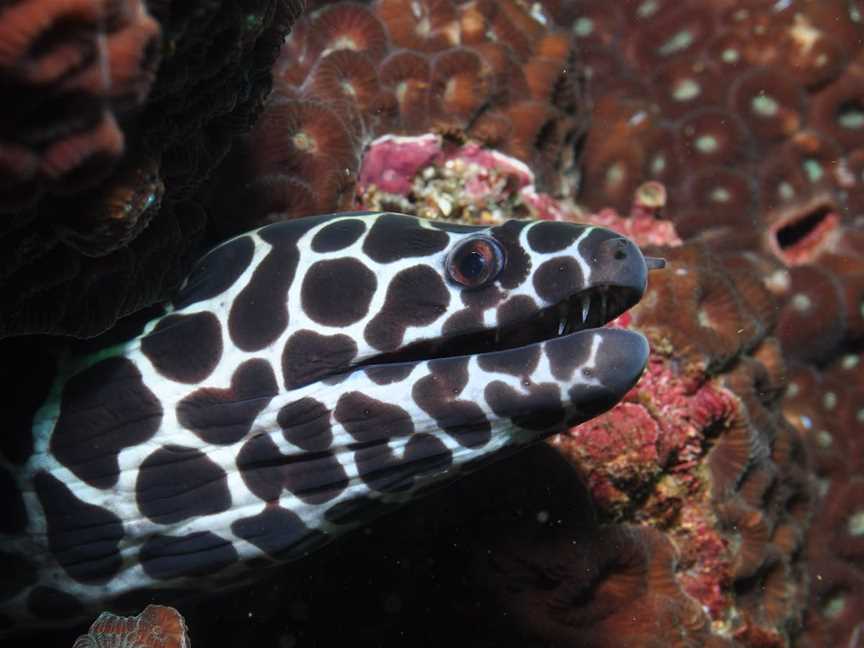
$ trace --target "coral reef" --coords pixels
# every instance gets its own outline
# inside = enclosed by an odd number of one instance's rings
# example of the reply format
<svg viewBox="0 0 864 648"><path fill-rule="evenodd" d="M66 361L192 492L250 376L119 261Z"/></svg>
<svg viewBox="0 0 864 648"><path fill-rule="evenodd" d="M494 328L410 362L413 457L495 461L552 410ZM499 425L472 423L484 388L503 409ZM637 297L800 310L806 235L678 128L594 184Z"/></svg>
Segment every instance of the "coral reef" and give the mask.
<svg viewBox="0 0 864 648"><path fill-rule="evenodd" d="M111 3L97 0L72 4L60 2L37 2L30 0L5 7L0 14L0 39L4 43L0 66L4 92L17 99L2 106L0 138L2 165L0 172L0 210L7 212L33 204L46 188L63 194L95 184L113 168L125 149L125 136L119 121L140 108L148 97L160 58L160 27L140 0ZM64 29L59 25L75 25Z"/></svg>
<svg viewBox="0 0 864 648"><path fill-rule="evenodd" d="M220 3L123 0L119 2L88 0L73 3L25 1L4 5L0 12L2 86L17 99L4 106L0 142L0 207L5 213L0 235L0 336L39 332L91 336L107 328L119 318L165 297L187 269L205 227L206 215L196 196L199 186L229 149L233 135L250 127L270 87L270 67L285 33L301 7L296 0L266 0Z"/></svg>
<svg viewBox="0 0 864 648"><path fill-rule="evenodd" d="M733 240L736 247L771 253L786 266L818 263L818 269L791 269L774 288L783 303L777 335L796 359L825 362L842 350L844 343L860 341L860 313L864 298L861 248L848 243L861 238L860 116L860 90L864 81L861 47L864 31L857 8L842 1L799 0L782 3L716 1L712 2L647 3L628 2L624 8L583 3L542 3L560 24L573 24L576 41L586 47L587 87L594 100L583 160L584 179L577 192L576 200L594 209L610 206L625 210L637 185L651 178L665 183L670 196L667 214L685 240L713 232L712 246L722 237ZM602 71L614 68L623 81L611 82Z"/></svg>
<svg viewBox="0 0 864 648"><path fill-rule="evenodd" d="M156 605L148 605L141 614L134 617L119 617L108 612L102 613L91 626L87 635L80 636L75 642L73 648L188 648L191 644L184 619L175 608Z"/></svg>
<svg viewBox="0 0 864 648"><path fill-rule="evenodd" d="M455 144L487 145L530 166L540 190L562 192L573 182L578 144L586 129L587 103L571 37L515 1L454 3L383 0L367 5L348 2L327 5L303 17L287 42L275 67L274 92L259 123L224 172L224 178L243 179L244 191L217 191L213 201L226 234L241 231L277 212L292 215L349 208L354 202L363 149L378 137L434 134Z"/></svg>
<svg viewBox="0 0 864 648"><path fill-rule="evenodd" d="M349 629L362 645L431 644L457 635L470 645L701 646L788 646L808 628L809 563L805 561L805 542L816 492L810 479L806 438L782 417L787 377L780 345L769 333L774 321L773 299L754 263L776 264L751 252L713 254L702 241L682 244L656 215L665 198L661 185L642 186L627 218L608 210L579 218L641 232L643 246L667 259L667 269L653 273L645 300L613 325L638 328L650 337L654 349L647 373L620 405L596 420L570 430L546 445L497 465L372 526L293 571L290 578L257 589L248 605L261 612L260 637L277 635L296 647L334 639ZM427 157L414 155L418 167L435 158L444 167L454 159L427 146ZM335 625L327 622L320 611L334 605L352 612ZM504 212L520 191L516 182L502 202ZM430 143L407 138L400 143L420 147ZM393 189L405 189L402 176L393 178ZM569 213L563 201L550 213Z"/></svg>
<svg viewBox="0 0 864 648"><path fill-rule="evenodd" d="M748 276L761 277L762 285L748 297L727 298L721 307L699 308L704 289L710 301L730 292L728 283L717 276L702 288L692 276L678 276L682 286L690 282L692 293L664 293L657 302L668 305L658 320L661 327L675 320L679 325L653 341L696 370L724 371L738 352L760 355L735 335L754 324L748 312L775 302L778 311L757 317L776 338L789 370L789 387L780 407L804 446L816 485L810 505L816 513L804 537L796 580L810 588L806 608L800 607L800 591L774 604L804 610L797 627L780 639L761 634L735 638L747 645L856 646L862 634L861 557L856 553L857 521L864 491L859 490L862 377L859 367L864 301L861 145L862 33L860 8L855 2L802 0L779 3L717 0L712 2L543 3L559 23L570 23L586 57L588 93L595 99L583 156L584 176L575 199L589 207L627 207L633 189L648 178L664 182L670 196L664 212L688 245L668 256L674 269L677 255L692 249L692 260L714 258L725 270L732 271L736 291ZM727 519L766 538L775 522L750 516L773 511L762 502ZM628 455L619 461L635 471L646 466ZM800 525L784 542L802 542ZM656 326L633 315L636 326Z"/></svg>
<svg viewBox="0 0 864 648"><path fill-rule="evenodd" d="M210 609L198 613L206 642L259 640L301 646L353 637L364 646L463 640L473 645L854 646L864 632L864 445L864 211L864 25L859 4L842 0L488 1L398 0L311 2L284 45L282 40L299 2L176 3L168 0L60 3L29 0L0 9L2 83L29 101L6 106L0 134L0 300L0 336L34 331L90 335L165 295L184 269L199 237L222 237L284 217L358 207L407 211L455 221L490 224L511 216L594 222L624 232L667 263L640 306L614 323L646 332L655 350L647 373L621 406L543 447L499 465L369 529L278 583L257 589L247 605L223 600L227 621L210 623ZM206 192L207 220L198 188L228 150L232 136L249 128L269 87L269 68L280 46L273 91L253 131L243 137ZM35 5L72 18L77 30L38 30ZM111 85L92 71L110 68Z"/></svg>
<svg viewBox="0 0 864 648"><path fill-rule="evenodd" d="M820 498L807 541L807 564L811 586L804 645L823 646L848 644L864 630L861 619L864 558L862 551L862 511L864 504L861 476L864 459L864 357L857 352L848 353L821 370L805 365L792 366L789 373L789 388L783 407L786 417L798 430L807 447L817 481Z"/></svg>

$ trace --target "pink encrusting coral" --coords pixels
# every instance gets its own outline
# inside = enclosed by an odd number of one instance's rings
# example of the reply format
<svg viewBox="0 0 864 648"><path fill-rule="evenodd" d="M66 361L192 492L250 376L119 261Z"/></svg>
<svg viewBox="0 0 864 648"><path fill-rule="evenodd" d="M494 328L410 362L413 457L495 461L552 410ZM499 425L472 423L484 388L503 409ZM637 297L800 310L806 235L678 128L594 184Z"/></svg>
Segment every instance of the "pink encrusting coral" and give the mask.
<svg viewBox="0 0 864 648"><path fill-rule="evenodd" d="M32 205L45 190L67 193L94 184L106 176L124 152L127 143L119 121L138 111L147 99L159 64L160 27L141 0L124 0L116 4L98 0L74 3L26 0L0 9L0 73L5 93L16 100L5 102L0 112L0 211L8 212ZM77 27L61 30L56 27L65 23Z"/></svg>
<svg viewBox="0 0 864 648"><path fill-rule="evenodd" d="M646 374L621 403L609 412L552 440L582 475L605 519L647 525L663 531L678 550L673 575L681 590L700 603L715 636L736 640L741 645L787 645L799 632L808 589L800 554L809 522L811 495L805 452L797 430L786 423L779 408L785 384L783 361L776 340L765 336L771 325L769 309L759 312L747 307L752 292L767 292L756 275L742 276L696 244L652 251L667 258L667 269L653 273L644 301L632 310L625 323L648 334L654 350Z"/></svg>

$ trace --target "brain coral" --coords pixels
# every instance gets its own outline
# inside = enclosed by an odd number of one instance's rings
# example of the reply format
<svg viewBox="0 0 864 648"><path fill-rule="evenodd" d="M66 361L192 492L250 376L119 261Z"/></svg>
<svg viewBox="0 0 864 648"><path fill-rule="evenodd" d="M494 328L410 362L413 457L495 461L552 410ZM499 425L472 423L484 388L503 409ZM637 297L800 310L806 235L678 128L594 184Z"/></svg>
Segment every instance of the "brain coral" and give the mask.
<svg viewBox="0 0 864 648"><path fill-rule="evenodd" d="M270 86L270 67L282 39L300 8L294 0L262 0L215 3L156 0L146 3L131 0L58 2L30 0L4 4L0 12L0 85L17 98L0 109L0 209L6 212L0 235L0 336L44 332L89 336L102 331L120 317L165 297L187 268L205 226L206 214L195 197L198 187L229 148L232 136L250 127Z"/></svg>

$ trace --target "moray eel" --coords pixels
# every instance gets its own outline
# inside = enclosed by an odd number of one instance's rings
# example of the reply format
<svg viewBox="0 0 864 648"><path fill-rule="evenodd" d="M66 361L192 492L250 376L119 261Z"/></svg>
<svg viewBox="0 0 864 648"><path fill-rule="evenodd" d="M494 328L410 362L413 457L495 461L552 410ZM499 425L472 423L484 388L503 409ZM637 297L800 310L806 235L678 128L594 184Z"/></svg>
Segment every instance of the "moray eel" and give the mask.
<svg viewBox="0 0 864 648"><path fill-rule="evenodd" d="M0 591L0 620L39 626L79 619L93 611L114 607L138 590L193 588L206 591L249 580L266 565L296 560L346 532L460 474L611 408L635 383L646 365L649 345L640 333L602 326L642 298L649 265L634 243L609 230L572 223L513 221L489 228L442 224L393 213L346 213L276 223L235 238L212 250L196 264L165 315L150 322L134 340L62 362L50 393L26 426L30 451L14 460L0 457L0 486L5 515L0 530L0 556L5 574Z"/></svg>

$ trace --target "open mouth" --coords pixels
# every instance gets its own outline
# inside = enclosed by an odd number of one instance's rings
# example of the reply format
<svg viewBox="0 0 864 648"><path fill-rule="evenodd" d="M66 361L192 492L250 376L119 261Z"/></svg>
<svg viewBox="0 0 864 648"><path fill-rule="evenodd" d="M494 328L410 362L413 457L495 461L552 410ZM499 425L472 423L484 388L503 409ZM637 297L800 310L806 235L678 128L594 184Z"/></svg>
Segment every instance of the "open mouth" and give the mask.
<svg viewBox="0 0 864 648"><path fill-rule="evenodd" d="M496 328L432 340L425 340L408 345L398 351L382 354L369 358L356 366L363 366L415 362L451 357L482 354L516 348L538 343L577 332L600 327L614 319L638 302L642 293L634 288L618 286L594 286L574 294L560 303L546 307L526 319L506 324Z"/></svg>
<svg viewBox="0 0 864 648"><path fill-rule="evenodd" d="M775 255L788 266L813 262L827 243L831 234L840 224L838 208L829 197L818 196L806 204L789 209L768 228L768 246Z"/></svg>

